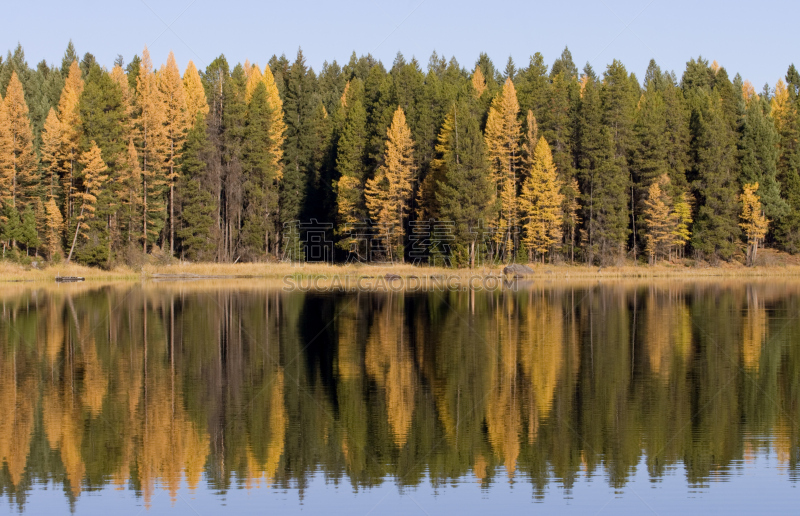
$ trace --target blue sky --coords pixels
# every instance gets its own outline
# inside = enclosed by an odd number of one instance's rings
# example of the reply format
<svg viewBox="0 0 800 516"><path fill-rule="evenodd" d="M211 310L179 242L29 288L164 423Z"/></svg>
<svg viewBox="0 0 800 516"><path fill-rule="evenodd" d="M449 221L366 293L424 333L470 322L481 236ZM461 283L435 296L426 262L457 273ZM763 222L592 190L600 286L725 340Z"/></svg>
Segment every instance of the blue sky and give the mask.
<svg viewBox="0 0 800 516"><path fill-rule="evenodd" d="M223 52L231 63L249 59L264 65L271 55L285 53L291 60L301 46L309 64L318 71L324 60L346 62L354 50L359 54L371 53L389 66L398 51L425 64L433 50L448 57L455 56L461 65L471 69L480 52L485 50L501 70L511 55L518 66L525 66L533 52L540 51L549 65L568 44L580 69L588 61L600 72L616 57L641 79L651 56L664 68L681 74L687 60L698 55L717 61L732 74L739 72L759 89L766 81L773 85L798 58L797 27L800 4L791 1L757 2L684 0L607 0L587 2L397 0L393 2L358 1L310 2L299 1L263 2L193 0L128 0L116 2L83 1L61 2L14 2L4 6L4 27L0 34L0 48L4 52L22 42L29 65L44 59L59 62L71 37L79 53L92 52L102 64L110 65L118 53L128 61L147 44L155 63L164 63L171 48L182 68L191 58L200 68Z"/></svg>

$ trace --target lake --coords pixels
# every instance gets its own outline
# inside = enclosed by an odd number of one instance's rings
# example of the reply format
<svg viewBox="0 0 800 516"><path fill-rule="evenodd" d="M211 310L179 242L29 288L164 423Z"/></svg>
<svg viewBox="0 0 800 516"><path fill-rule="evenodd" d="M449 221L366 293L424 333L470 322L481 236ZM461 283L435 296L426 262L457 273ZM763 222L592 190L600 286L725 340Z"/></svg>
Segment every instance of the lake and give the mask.
<svg viewBox="0 0 800 516"><path fill-rule="evenodd" d="M800 492L800 280L692 280L536 281L493 290L339 291L291 291L263 280L52 285L6 284L0 290L0 513L47 514L217 514L223 510L239 513L370 514L514 513L540 511L568 514L679 514L703 512L796 512Z"/></svg>

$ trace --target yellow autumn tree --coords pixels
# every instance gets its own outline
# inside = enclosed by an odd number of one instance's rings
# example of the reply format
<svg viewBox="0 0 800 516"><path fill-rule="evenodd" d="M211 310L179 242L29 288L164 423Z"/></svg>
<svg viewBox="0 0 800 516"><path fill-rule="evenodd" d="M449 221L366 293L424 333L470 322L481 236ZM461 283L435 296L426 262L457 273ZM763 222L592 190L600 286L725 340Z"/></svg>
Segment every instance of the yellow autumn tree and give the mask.
<svg viewBox="0 0 800 516"><path fill-rule="evenodd" d="M148 49L145 47L141 59L137 81L137 99L139 114L137 130L139 159L141 159L142 195L142 226L143 251L147 252L147 245L151 235L156 236L158 232L152 228L163 209L159 201L166 181L162 173L166 158L167 140L164 129L164 106Z"/></svg>
<svg viewBox="0 0 800 516"><path fill-rule="evenodd" d="M399 106L393 116L393 120L387 132L386 150L384 156L385 164L378 169L374 178L367 180L365 190L366 204L372 220L385 234L390 254L404 242L404 229L403 222L408 212L408 206L411 196L415 168L413 156L413 142L403 109Z"/></svg>
<svg viewBox="0 0 800 516"><path fill-rule="evenodd" d="M659 257L667 254L674 240L673 232L674 228L672 213L672 201L667 192L669 181L668 176L662 175L649 186L647 195L643 202L643 212L645 235L644 234L645 248L651 265L655 264Z"/></svg>
<svg viewBox="0 0 800 516"><path fill-rule="evenodd" d="M476 65L475 69L472 76L471 82L475 98L480 98L487 89L485 78L483 74L479 65Z"/></svg>
<svg viewBox="0 0 800 516"><path fill-rule="evenodd" d="M515 234L517 223L517 208L518 170L520 162L520 139L521 125L518 119L519 106L513 81L507 79L501 92L493 99L488 116L485 131L486 154L494 181L499 202L494 241L500 246L505 258L510 258L515 248Z"/></svg>
<svg viewBox="0 0 800 516"><path fill-rule="evenodd" d="M751 184L745 184L739 199L742 204L741 221L739 225L744 231L747 239L747 265L752 267L755 263L758 249L760 243L765 237L768 227L769 221L763 213L763 207L758 196L754 193L760 188L758 182Z"/></svg>
<svg viewBox="0 0 800 516"><path fill-rule="evenodd" d="M524 222L524 231L523 244L528 251L530 259L534 258L536 252L540 255L543 262L545 253L551 250L553 245L561 241L562 235L562 210L563 196L561 192L561 185L548 143L542 136L535 147L530 171L523 185L520 202L521 212Z"/></svg>
<svg viewBox="0 0 800 516"><path fill-rule="evenodd" d="M158 75L158 80L163 112L164 133L166 144L165 166L167 170L166 179L169 185L169 224L170 256L174 255L174 204L175 188L178 176L177 162L182 154L182 148L191 122L187 114L187 109L183 83L175 59L173 52L170 52L167 62Z"/></svg>
<svg viewBox="0 0 800 516"><path fill-rule="evenodd" d="M79 231L89 229L87 221L93 218L96 207L97 198L104 183L109 177L105 174L107 167L102 158L100 149L93 140L89 150L82 153L78 163L83 167L82 176L83 191L76 194L76 211L78 203L80 207L75 232L67 261L69 263L73 254Z"/></svg>
<svg viewBox="0 0 800 516"><path fill-rule="evenodd" d="M198 115L205 117L209 113L209 108L206 96L199 73L194 63L190 60L184 73L183 81L187 115L189 120L189 124L193 125Z"/></svg>
<svg viewBox="0 0 800 516"><path fill-rule="evenodd" d="M33 137L29 114L29 110L25 100L23 87L16 73L12 72L4 100L12 148L13 171L10 183L10 191L6 189L3 195L10 198L11 202L15 207L17 198L29 203L38 197L40 182L36 157L33 148Z"/></svg>
<svg viewBox="0 0 800 516"><path fill-rule="evenodd" d="M12 182L15 174L13 146L13 142L10 124L7 114L5 103L0 100L0 185L3 191L0 195L4 202L8 200Z"/></svg>
<svg viewBox="0 0 800 516"><path fill-rule="evenodd" d="M688 226L694 221L691 217L692 212L691 197L689 193L684 190L674 203L673 211L670 215L672 221L673 229L671 234L673 238L672 245L676 252L676 256L682 256L686 244L692 236Z"/></svg>
<svg viewBox="0 0 800 516"><path fill-rule="evenodd" d="M57 256L61 256L63 252L61 241L61 237L60 230L63 224L63 218L60 210L56 203L55 197L50 197L45 204L45 212L47 224L45 231L45 243L49 261L52 260Z"/></svg>
<svg viewBox="0 0 800 516"><path fill-rule="evenodd" d="M283 144L285 140L286 127L282 102L273 74L269 66L266 66L263 75L263 81L266 87L268 102L273 114L270 127L270 138L271 146L269 150L269 155L272 156L273 164L276 174L278 180L282 179L283 171L282 159L283 157Z"/></svg>
<svg viewBox="0 0 800 516"><path fill-rule="evenodd" d="M77 61L72 61L59 101L58 108L58 114L62 127L62 152L63 163L62 167L63 177L62 175L65 204L64 211L67 220L71 219L73 212L72 203L74 196L76 165L79 155L79 149L81 134L80 116L78 107L79 99L84 87L84 83L81 77L81 72Z"/></svg>

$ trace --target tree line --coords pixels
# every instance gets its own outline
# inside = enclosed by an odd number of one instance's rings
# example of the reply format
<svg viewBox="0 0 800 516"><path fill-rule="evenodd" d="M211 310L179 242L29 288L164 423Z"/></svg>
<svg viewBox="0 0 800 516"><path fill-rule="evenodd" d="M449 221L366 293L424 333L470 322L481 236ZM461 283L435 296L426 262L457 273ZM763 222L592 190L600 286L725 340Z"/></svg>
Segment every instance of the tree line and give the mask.
<svg viewBox="0 0 800 516"><path fill-rule="evenodd" d="M0 63L0 173L2 205L0 233L4 257L40 256L103 266L140 263L148 252L193 261L261 261L303 257L303 235L286 230L294 221L313 220L329 223L328 239L336 244L336 260L364 259L373 244L380 244L385 260L407 259L413 222L451 221L453 236L445 247L431 238L425 240L427 258L443 253L454 265L474 265L476 260L614 263L629 258L654 262L688 256L713 262L742 258L753 265L759 247L767 244L792 253L800 252L800 75L793 64L782 79L758 93L749 82L702 58L690 59L680 79L651 61L642 82L616 59L599 75L588 63L580 73L567 48L548 68L539 52L521 69L510 59L501 72L484 53L470 70L433 52L426 68L398 54L389 70L371 56L352 56L346 65L325 62L319 73L307 66L301 50L294 61L274 55L264 67L248 62L232 66L222 55L200 70L190 61L182 76L171 52L166 63L156 68L147 49L126 63L120 55L109 72L88 52L80 59L71 41L59 67L43 61L31 69L20 45Z"/></svg>

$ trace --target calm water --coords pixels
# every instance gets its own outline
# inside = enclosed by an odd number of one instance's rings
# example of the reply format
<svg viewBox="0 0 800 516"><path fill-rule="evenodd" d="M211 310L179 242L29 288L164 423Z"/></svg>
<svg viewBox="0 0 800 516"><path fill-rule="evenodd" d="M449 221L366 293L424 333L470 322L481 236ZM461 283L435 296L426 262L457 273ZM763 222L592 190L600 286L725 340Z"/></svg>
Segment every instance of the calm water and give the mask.
<svg viewBox="0 0 800 516"><path fill-rule="evenodd" d="M0 512L104 514L216 514L222 511L321 514L411 514L527 512L665 514L707 511L785 513L797 510L800 493L800 283L722 281L654 282L533 283L514 292L292 293L251 284L208 285L185 283L3 287L0 292Z"/></svg>

